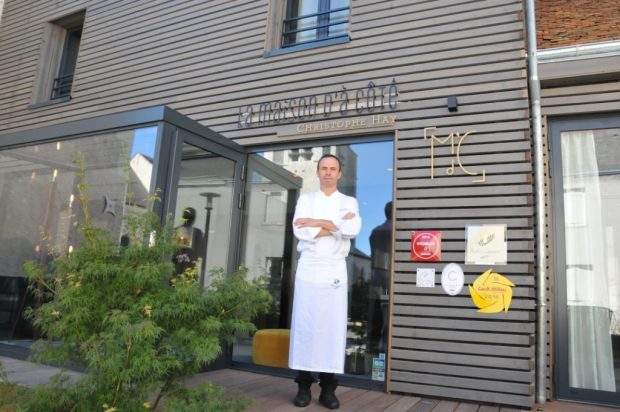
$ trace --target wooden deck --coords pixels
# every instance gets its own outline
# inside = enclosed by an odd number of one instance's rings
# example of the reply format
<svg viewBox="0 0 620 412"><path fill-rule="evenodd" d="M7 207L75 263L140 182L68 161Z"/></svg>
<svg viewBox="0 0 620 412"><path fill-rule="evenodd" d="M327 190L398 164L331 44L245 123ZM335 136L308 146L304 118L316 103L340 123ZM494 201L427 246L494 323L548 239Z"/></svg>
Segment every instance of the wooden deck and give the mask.
<svg viewBox="0 0 620 412"><path fill-rule="evenodd" d="M296 384L290 379L230 369L225 369L199 374L187 383L190 385L207 380L231 390L240 390L256 402L249 408L247 412L272 412L327 411L318 402L318 396L320 389L317 384L312 386L313 399L310 405L304 408L297 408L292 404L292 400L296 393ZM389 394L381 392L340 386L336 392L341 404L339 411L392 412L518 412L528 410L515 408L427 398L395 394ZM544 412L607 412L618 411L618 409L573 403L561 402L551 402L543 405L536 405L530 410L535 411L539 408Z"/></svg>

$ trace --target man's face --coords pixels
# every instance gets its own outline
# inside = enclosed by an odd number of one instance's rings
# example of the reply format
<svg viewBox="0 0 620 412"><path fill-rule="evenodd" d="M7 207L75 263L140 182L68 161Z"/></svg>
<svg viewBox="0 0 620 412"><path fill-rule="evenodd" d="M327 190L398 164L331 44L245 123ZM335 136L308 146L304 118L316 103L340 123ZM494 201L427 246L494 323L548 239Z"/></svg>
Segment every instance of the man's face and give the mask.
<svg viewBox="0 0 620 412"><path fill-rule="evenodd" d="M337 186L337 182L341 177L341 171L339 167L339 162L334 158L330 157L326 157L320 161L318 166L317 175L319 179L321 189L334 188Z"/></svg>

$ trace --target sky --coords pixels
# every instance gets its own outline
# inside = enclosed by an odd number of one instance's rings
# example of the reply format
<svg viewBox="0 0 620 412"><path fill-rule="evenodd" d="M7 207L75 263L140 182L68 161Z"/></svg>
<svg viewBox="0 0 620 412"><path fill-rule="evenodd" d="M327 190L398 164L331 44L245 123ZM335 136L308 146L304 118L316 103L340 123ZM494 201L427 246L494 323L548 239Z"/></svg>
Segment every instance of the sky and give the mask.
<svg viewBox="0 0 620 412"><path fill-rule="evenodd" d="M157 133L157 126L150 127L142 128L135 130L134 139L130 159L134 157L136 153L140 153L153 159L154 157Z"/></svg>

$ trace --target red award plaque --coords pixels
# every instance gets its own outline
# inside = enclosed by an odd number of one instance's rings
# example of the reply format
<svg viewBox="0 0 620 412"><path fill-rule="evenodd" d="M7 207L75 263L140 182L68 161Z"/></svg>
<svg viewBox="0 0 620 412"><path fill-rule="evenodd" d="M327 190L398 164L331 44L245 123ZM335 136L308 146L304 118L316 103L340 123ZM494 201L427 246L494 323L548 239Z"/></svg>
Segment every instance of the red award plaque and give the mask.
<svg viewBox="0 0 620 412"><path fill-rule="evenodd" d="M441 231L413 231L411 235L411 260L416 261L422 261L431 262L441 261Z"/></svg>

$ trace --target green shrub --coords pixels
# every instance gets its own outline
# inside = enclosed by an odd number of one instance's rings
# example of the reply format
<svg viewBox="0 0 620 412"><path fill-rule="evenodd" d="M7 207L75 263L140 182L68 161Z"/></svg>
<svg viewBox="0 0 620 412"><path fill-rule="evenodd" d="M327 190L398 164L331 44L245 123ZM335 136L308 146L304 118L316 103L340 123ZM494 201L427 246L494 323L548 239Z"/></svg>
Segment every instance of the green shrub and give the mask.
<svg viewBox="0 0 620 412"><path fill-rule="evenodd" d="M26 389L10 382L7 371L4 369L4 365L0 361L0 412L14 412L23 410L20 405L22 405L23 401L27 399L29 394Z"/></svg>
<svg viewBox="0 0 620 412"><path fill-rule="evenodd" d="M8 382L8 374L4 367L3 363L0 360L0 382Z"/></svg>
<svg viewBox="0 0 620 412"><path fill-rule="evenodd" d="M189 389L181 388L166 400L162 409L163 412L236 412L243 411L251 402L239 391L227 395L222 388L207 382L195 388Z"/></svg>
<svg viewBox="0 0 620 412"><path fill-rule="evenodd" d="M171 218L164 226L155 214L149 213L127 219L129 246L123 247L105 231L94 227L90 222L87 208L83 206L84 222L80 227L81 242L77 250L56 257L48 267L28 261L24 265L33 293L46 303L35 309L30 309L27 315L44 336L33 345L34 360L64 365L74 363L86 366L87 372L77 384L60 378L47 387L37 389L29 409L50 411L144 411L147 406L156 408L163 396L172 399L186 394L191 402L209 396L211 389L189 392L180 390L180 382L217 358L224 342L233 342L235 334L254 330L252 318L268 309L271 297L260 283L247 281L245 268L229 276L220 269L211 272L211 286L203 291L197 283L195 269L176 276L170 257L176 249ZM77 184L83 204L88 205L87 185ZM154 393L157 398L151 404L145 403Z"/></svg>

